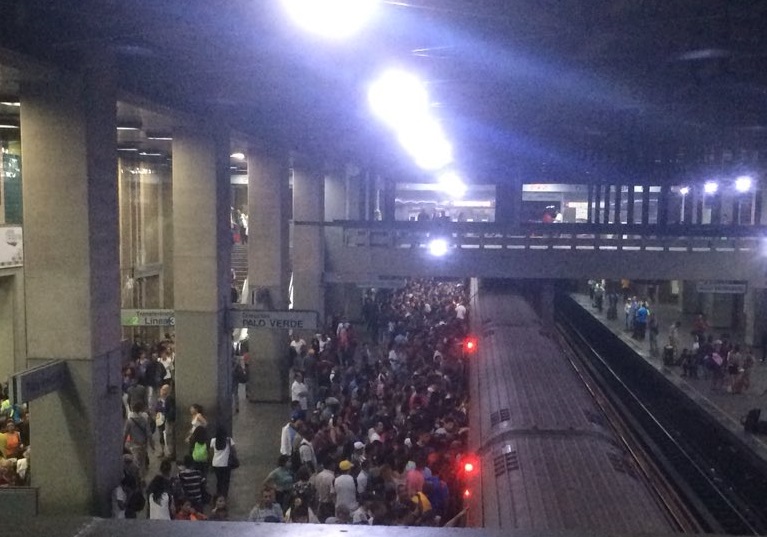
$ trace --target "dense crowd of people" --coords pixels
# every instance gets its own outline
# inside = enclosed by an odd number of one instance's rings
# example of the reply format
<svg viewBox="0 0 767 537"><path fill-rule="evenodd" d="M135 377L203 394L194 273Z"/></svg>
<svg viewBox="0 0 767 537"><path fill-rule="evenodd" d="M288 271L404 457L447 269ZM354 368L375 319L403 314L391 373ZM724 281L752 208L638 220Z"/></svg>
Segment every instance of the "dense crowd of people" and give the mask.
<svg viewBox="0 0 767 537"><path fill-rule="evenodd" d="M30 459L31 453L29 433L29 412L27 406L13 403L9 400L8 385L0 385L0 487L28 485L30 480Z"/></svg>
<svg viewBox="0 0 767 537"><path fill-rule="evenodd" d="M299 334L293 335L286 350L292 363L291 373L289 422L282 428L276 466L258 488L258 500L248 520L267 522L405 525L456 525L463 515L460 461L465 455L468 437L466 372L461 345L468 330L467 291L463 284L413 280L404 289L366 294L364 308L365 325L358 328L343 318L330 319L331 330L305 341ZM156 519L226 520L230 475L239 464L234 441L220 426L213 433L200 405L190 406L185 453L176 455L172 439L177 422L187 421L177 414L173 394L175 358L173 337L164 340L148 347L137 338L124 371L125 445L123 481L112 493L113 515L119 518L145 517ZM154 452L161 458L159 474L148 480L149 453ZM233 380L243 382L243 360L234 362ZM215 494L209 493L208 475L215 474Z"/></svg>
<svg viewBox="0 0 767 537"><path fill-rule="evenodd" d="M461 284L414 281L398 291L365 297L366 324L378 337L373 343L359 343L354 327L343 319L335 319L333 337L318 335L308 343L296 335L289 346L293 358L292 413L281 434L281 450L276 467L265 480L259 503L251 510L250 521L345 523L361 523L381 525L430 525L455 524L462 509L462 477L457 470L466 450L468 393L461 344L467 332L466 288Z"/></svg>

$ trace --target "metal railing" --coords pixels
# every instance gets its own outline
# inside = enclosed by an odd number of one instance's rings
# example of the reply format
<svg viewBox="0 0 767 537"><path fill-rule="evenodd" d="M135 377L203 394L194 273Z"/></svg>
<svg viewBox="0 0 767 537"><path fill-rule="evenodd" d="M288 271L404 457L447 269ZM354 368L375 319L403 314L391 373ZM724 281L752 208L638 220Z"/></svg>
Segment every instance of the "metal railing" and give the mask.
<svg viewBox="0 0 767 537"><path fill-rule="evenodd" d="M343 233L343 246L353 248L387 248L391 249L426 248L433 239L444 239L453 248L468 250L564 250L672 252L731 252L754 253L761 251L767 241L767 228L750 226L665 226L570 224L532 224L516 227L490 223L383 222L333 222L327 223L295 222L295 225L317 225L341 229Z"/></svg>

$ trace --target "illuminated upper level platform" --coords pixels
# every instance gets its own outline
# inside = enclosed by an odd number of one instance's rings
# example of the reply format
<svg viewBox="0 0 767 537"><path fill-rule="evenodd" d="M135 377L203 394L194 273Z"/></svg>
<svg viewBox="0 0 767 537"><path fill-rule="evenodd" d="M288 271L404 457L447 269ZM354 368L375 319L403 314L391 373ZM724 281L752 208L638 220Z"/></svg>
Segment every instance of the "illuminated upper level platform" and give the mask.
<svg viewBox="0 0 767 537"><path fill-rule="evenodd" d="M382 275L393 277L465 277L552 278L557 279L588 278L675 279L733 281L745 281L757 287L767 286L767 229L761 226L659 225L547 224L526 224L512 227L498 223L432 222L341 222L325 223L295 222L295 226L322 225L326 228L326 282L376 282Z"/></svg>

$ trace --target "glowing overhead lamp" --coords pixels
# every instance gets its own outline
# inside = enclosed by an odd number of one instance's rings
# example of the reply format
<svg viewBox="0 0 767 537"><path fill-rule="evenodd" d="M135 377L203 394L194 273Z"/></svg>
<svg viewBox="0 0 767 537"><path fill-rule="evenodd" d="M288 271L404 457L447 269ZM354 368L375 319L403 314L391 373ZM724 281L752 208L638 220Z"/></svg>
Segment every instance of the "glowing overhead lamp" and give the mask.
<svg viewBox="0 0 767 537"><path fill-rule="evenodd" d="M436 257L441 257L447 254L448 250L448 245L446 240L442 239L433 239L429 244L428 248L430 254Z"/></svg>
<svg viewBox="0 0 767 537"><path fill-rule="evenodd" d="M690 191L689 187L685 186L679 189L679 193L683 196L684 196L688 195Z"/></svg>
<svg viewBox="0 0 767 537"><path fill-rule="evenodd" d="M718 187L719 187L718 183L714 181L709 181L704 184L704 192L707 194L714 194L718 191Z"/></svg>
<svg viewBox="0 0 767 537"><path fill-rule="evenodd" d="M438 170L450 164L453 160L453 153L452 146L445 136L439 124L434 119L426 117L415 121L399 130L398 138L400 143L413 158L420 168L431 171Z"/></svg>
<svg viewBox="0 0 767 537"><path fill-rule="evenodd" d="M416 76L400 70L393 69L386 72L371 85L368 92L368 100L374 114L386 124L395 129L406 129L410 123L426 116L429 108L429 98L426 88Z"/></svg>
<svg viewBox="0 0 767 537"><path fill-rule="evenodd" d="M747 192L751 190L753 181L750 176L741 176L736 178L735 183L735 187L738 192L743 193Z"/></svg>
<svg viewBox="0 0 767 537"><path fill-rule="evenodd" d="M237 160L243 160L246 158L245 157L244 153L240 152L235 152L230 155L231 158Z"/></svg>
<svg viewBox="0 0 767 537"><path fill-rule="evenodd" d="M461 178L456 172L451 170L443 173L439 176L438 180L444 192L455 198L463 198L467 189L466 185Z"/></svg>
<svg viewBox="0 0 767 537"><path fill-rule="evenodd" d="M286 11L297 24L309 32L331 39L341 39L350 37L359 31L374 15L381 0L281 0Z"/></svg>

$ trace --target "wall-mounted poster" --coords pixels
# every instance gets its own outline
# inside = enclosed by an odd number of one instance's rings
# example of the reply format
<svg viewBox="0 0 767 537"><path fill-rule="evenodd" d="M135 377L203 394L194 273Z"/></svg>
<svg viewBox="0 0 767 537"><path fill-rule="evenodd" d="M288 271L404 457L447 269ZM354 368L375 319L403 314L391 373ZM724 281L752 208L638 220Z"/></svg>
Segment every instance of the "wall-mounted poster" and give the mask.
<svg viewBox="0 0 767 537"><path fill-rule="evenodd" d="M4 268L22 266L23 262L23 251L22 230L21 226L0 226L0 268Z"/></svg>

